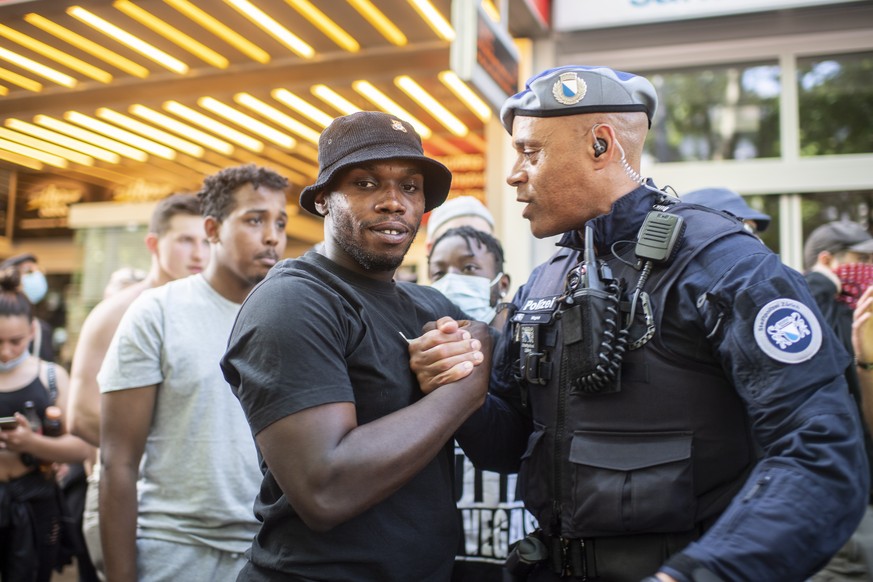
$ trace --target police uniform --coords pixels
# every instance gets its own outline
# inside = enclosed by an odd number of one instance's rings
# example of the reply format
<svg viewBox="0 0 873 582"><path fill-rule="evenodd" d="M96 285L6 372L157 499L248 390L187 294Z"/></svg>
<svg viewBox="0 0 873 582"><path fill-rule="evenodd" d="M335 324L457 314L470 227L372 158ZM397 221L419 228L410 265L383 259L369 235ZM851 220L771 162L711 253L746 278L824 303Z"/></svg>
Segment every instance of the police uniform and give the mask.
<svg viewBox="0 0 873 582"><path fill-rule="evenodd" d="M750 580L802 580L821 568L850 536L865 509L868 476L858 416L848 396L843 373L850 358L825 325L801 275L788 268L733 216L666 196L649 181L616 201L610 213L590 220L582 231L565 233L553 258L536 268L512 301L517 311L496 347L490 397L457 436L468 455L483 468L518 473L518 494L543 531L522 546L532 579L639 580L660 570L681 581ZM640 78L602 68L565 67L540 74L504 106L504 125L511 129L512 114L561 114L560 91L585 85L594 95L568 106L576 112L654 109L654 93ZM636 253L641 227L652 214L679 229L672 252L657 261L640 260ZM580 276L591 278L591 263L606 286L592 295L580 291ZM594 253L586 255L586 230Z"/></svg>

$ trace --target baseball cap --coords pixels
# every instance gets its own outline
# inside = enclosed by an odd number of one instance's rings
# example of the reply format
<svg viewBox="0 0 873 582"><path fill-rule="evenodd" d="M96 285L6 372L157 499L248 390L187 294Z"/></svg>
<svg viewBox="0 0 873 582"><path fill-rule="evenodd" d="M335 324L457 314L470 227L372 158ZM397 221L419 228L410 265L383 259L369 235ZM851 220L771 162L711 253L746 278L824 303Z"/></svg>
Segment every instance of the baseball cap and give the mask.
<svg viewBox="0 0 873 582"><path fill-rule="evenodd" d="M529 79L524 90L507 99L501 109L500 117L504 128L511 133L514 116L551 117L600 112L645 112L650 126L657 107L657 95L654 87L646 78L606 67L572 65L549 69Z"/></svg>
<svg viewBox="0 0 873 582"><path fill-rule="evenodd" d="M333 120L323 131L319 138L318 150L319 172L315 184L304 188L300 195L299 203L302 208L317 216L322 216L316 209L314 201L316 194L326 186L337 172L354 165L370 162L393 159L413 160L418 162L424 177L425 213L438 206L447 198L451 185L451 172L442 164L424 155L420 137L408 122L386 113L370 111L359 111Z"/></svg>
<svg viewBox="0 0 873 582"><path fill-rule="evenodd" d="M0 264L0 271L10 267L16 267L21 264L25 262L38 262L36 256L31 253L25 253L17 255L8 258L4 260Z"/></svg>
<svg viewBox="0 0 873 582"><path fill-rule="evenodd" d="M762 232L769 227L771 220L770 216L749 206L740 194L727 188L705 188L689 192L681 196L681 201L708 207L713 209L726 211L743 220L753 220L757 223L757 231Z"/></svg>
<svg viewBox="0 0 873 582"><path fill-rule="evenodd" d="M470 216L474 216L482 218L493 228L494 224L493 216L483 203L473 196L459 196L448 200L433 211L428 219L426 236L428 240L432 239L434 234L442 225L451 220L459 217Z"/></svg>
<svg viewBox="0 0 873 582"><path fill-rule="evenodd" d="M826 223L813 230L808 236L804 245L804 263L807 268L811 266L816 262L818 254L824 251L835 253L848 250L854 252L868 254L873 253L873 237L861 224L845 220Z"/></svg>

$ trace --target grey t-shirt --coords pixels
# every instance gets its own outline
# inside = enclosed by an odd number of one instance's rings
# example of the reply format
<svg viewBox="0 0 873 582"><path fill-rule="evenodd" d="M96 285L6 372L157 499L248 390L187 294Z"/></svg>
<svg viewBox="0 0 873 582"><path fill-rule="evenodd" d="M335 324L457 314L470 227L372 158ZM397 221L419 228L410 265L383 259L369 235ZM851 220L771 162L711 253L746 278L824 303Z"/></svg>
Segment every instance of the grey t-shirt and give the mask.
<svg viewBox="0 0 873 582"><path fill-rule="evenodd" d="M239 306L218 294L201 275L194 275L145 292L127 310L113 339L97 379L102 393L158 384L153 423L147 438L138 485L139 506L138 536L205 545L228 552L245 552L258 528L252 507L262 478L251 432L239 403L224 379L219 366Z"/></svg>

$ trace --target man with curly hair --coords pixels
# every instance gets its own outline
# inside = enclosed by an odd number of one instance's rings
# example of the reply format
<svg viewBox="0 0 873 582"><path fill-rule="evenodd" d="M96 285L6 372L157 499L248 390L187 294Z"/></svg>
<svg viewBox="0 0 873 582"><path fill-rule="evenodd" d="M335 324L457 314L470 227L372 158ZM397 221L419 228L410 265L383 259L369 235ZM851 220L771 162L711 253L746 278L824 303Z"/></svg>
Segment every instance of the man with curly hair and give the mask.
<svg viewBox="0 0 873 582"><path fill-rule="evenodd" d="M103 470L100 487L101 534L107 578L114 581L155 580L232 580L244 562L243 554L259 527L251 509L261 478L254 444L243 412L221 374L219 363L240 304L283 254L286 243L286 179L269 170L251 165L227 168L205 179L199 194L206 236L211 247L211 259L205 271L141 293L126 312L109 348L98 377L101 393L100 447Z"/></svg>

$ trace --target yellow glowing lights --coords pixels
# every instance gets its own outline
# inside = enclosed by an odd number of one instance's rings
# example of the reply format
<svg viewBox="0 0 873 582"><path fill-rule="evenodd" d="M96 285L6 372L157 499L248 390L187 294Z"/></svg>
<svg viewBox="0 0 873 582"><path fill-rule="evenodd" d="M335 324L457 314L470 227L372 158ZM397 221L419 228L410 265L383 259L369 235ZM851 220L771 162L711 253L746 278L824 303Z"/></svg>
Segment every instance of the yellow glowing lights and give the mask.
<svg viewBox="0 0 873 582"><path fill-rule="evenodd" d="M30 24L46 32L131 75L141 78L145 78L150 74L148 69L86 38L35 13L29 13L24 16L24 20Z"/></svg>
<svg viewBox="0 0 873 582"><path fill-rule="evenodd" d="M129 108L129 112L135 115L171 131L190 140L201 144L217 152L228 156L234 154L234 148L232 144L201 131L162 113L139 104L134 104Z"/></svg>
<svg viewBox="0 0 873 582"><path fill-rule="evenodd" d="M121 159L119 155L111 151L97 147L93 145L37 125L14 118L5 119L5 125L11 129L48 141L52 142L72 150L78 151L97 159L114 164L118 164Z"/></svg>
<svg viewBox="0 0 873 582"><path fill-rule="evenodd" d="M443 125L453 134L459 137L464 137L469 133L469 129L455 116L409 76L404 75L396 77L394 81L396 85L420 105L426 109L432 117L438 121Z"/></svg>
<svg viewBox="0 0 873 582"><path fill-rule="evenodd" d="M360 49L360 45L355 39L328 17L308 0L284 0L307 19L311 23L327 36L340 47L349 52L358 52Z"/></svg>
<svg viewBox="0 0 873 582"><path fill-rule="evenodd" d="M163 0L168 4L187 17L240 51L253 60L262 64L268 63L271 59L270 55L265 51L187 0Z"/></svg>
<svg viewBox="0 0 873 582"><path fill-rule="evenodd" d="M397 46L405 46L408 42L407 38L394 23L389 20L378 8L374 6L370 0L347 0L348 3L357 11L380 33L390 42Z"/></svg>
<svg viewBox="0 0 873 582"><path fill-rule="evenodd" d="M68 164L67 160L59 156L45 152L41 150L26 146L0 138L0 149L15 153L20 155L29 157L49 165L61 168L66 168Z"/></svg>
<svg viewBox="0 0 873 582"><path fill-rule="evenodd" d="M483 123L487 123L490 119L492 114L491 108L460 79L454 71L447 70L439 73L438 77L440 81L460 99Z"/></svg>
<svg viewBox="0 0 873 582"><path fill-rule="evenodd" d="M205 62L219 69L226 69L229 65L228 59L215 51L128 0L117 0L112 4L115 8L154 31Z"/></svg>
<svg viewBox="0 0 873 582"><path fill-rule="evenodd" d="M271 17L247 0L224 0L229 4L239 11L241 14L268 33L285 46L298 55L305 58L312 58L314 55L314 49Z"/></svg>
<svg viewBox="0 0 873 582"><path fill-rule="evenodd" d="M395 115L408 122L413 126L422 139L427 139L432 135L432 131L422 122L416 118L404 108L380 91L367 81L363 80L358 80L353 82L352 87L356 91L386 112Z"/></svg>
<svg viewBox="0 0 873 582"><path fill-rule="evenodd" d="M114 39L164 67L179 74L186 74L189 69L188 65L154 46L114 25L102 18L79 6L72 6L67 9L67 13L102 33Z"/></svg>
<svg viewBox="0 0 873 582"><path fill-rule="evenodd" d="M195 144L172 135L154 127L108 108L103 107L98 109L95 113L97 117L109 122L140 134L148 138L189 155L199 158L203 156L205 152L203 148Z"/></svg>
<svg viewBox="0 0 873 582"><path fill-rule="evenodd" d="M113 77L110 73L72 56L56 48L46 44L7 26L0 24L0 35L20 45L57 62L71 69L100 82L107 83L112 81Z"/></svg>
<svg viewBox="0 0 873 582"><path fill-rule="evenodd" d="M41 114L34 117L34 122L38 125L42 126L92 144L98 147L114 152L123 156L137 161L144 162L148 160L148 155L147 153L94 132L86 130L71 124L46 115Z"/></svg>
<svg viewBox="0 0 873 582"><path fill-rule="evenodd" d="M298 112L323 127L325 127L330 124L333 118L317 108L311 105L296 95L285 89L276 89L271 92L271 96L288 107Z"/></svg>
<svg viewBox="0 0 873 582"><path fill-rule="evenodd" d="M170 148L94 118L75 111L69 111L63 114L66 120L113 139L165 159L171 160L175 159L176 152Z"/></svg>
<svg viewBox="0 0 873 582"><path fill-rule="evenodd" d="M361 111L361 109L325 85L318 84L311 87L311 93L333 107L345 115Z"/></svg>
<svg viewBox="0 0 873 582"><path fill-rule="evenodd" d="M19 54L1 47L0 48L0 58L47 79L65 87L72 88L76 86L77 82L74 78Z"/></svg>
<svg viewBox="0 0 873 582"><path fill-rule="evenodd" d="M258 153L262 152L264 148L264 143L234 129L229 126L180 103L171 100L163 103L163 108L173 114L183 118L212 132L251 151Z"/></svg>
<svg viewBox="0 0 873 582"><path fill-rule="evenodd" d="M311 128L280 111L274 107L258 99L247 93L239 93L234 96L234 101L249 108L276 123L284 127L305 139L314 143L318 143L319 133Z"/></svg>
<svg viewBox="0 0 873 582"><path fill-rule="evenodd" d="M0 138L7 140L52 154L82 165L91 166L94 164L94 159L86 155L34 137L4 128L0 128Z"/></svg>
<svg viewBox="0 0 873 582"><path fill-rule="evenodd" d="M15 85L34 92L40 92L43 88L42 84L29 78L4 68L0 67L0 79L4 80Z"/></svg>
<svg viewBox="0 0 873 582"><path fill-rule="evenodd" d="M442 39L450 42L455 39L455 32L450 24L428 0L408 0L409 3L438 35Z"/></svg>
<svg viewBox="0 0 873 582"><path fill-rule="evenodd" d="M288 149L292 149L298 143L294 138L277 130L234 108L222 102L210 97L204 97L198 100L198 105L258 135L279 146Z"/></svg>

